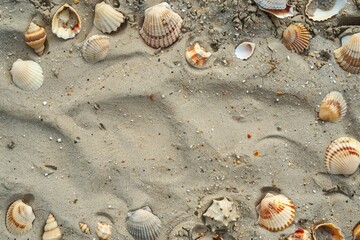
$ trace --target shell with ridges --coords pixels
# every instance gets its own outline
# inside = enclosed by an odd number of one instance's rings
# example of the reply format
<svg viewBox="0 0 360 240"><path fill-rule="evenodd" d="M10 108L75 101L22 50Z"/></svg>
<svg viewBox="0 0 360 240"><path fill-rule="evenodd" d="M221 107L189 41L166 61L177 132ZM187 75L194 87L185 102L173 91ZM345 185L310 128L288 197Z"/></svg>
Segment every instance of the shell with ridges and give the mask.
<svg viewBox="0 0 360 240"><path fill-rule="evenodd" d="M331 92L325 96L321 103L319 113L319 118L324 121L333 122L335 122L339 120L346 115L347 107L347 105L341 93L334 91L335 92Z"/></svg>
<svg viewBox="0 0 360 240"><path fill-rule="evenodd" d="M311 233L306 230L305 230L301 228L298 229L293 233L283 240L312 240Z"/></svg>
<svg viewBox="0 0 360 240"><path fill-rule="evenodd" d="M151 209L147 206L134 211L129 212L127 215L126 228L131 235L137 240L154 240L158 238L160 234L161 221L157 216L152 213Z"/></svg>
<svg viewBox="0 0 360 240"><path fill-rule="evenodd" d="M287 0L255 0L255 3L260 7L264 9L268 9L275 10L285 9L287 4Z"/></svg>
<svg viewBox="0 0 360 240"><path fill-rule="evenodd" d="M331 223L320 223L322 224L318 224L314 225L311 229L313 238L315 240L327 239L336 240L344 240L344 237L341 232L340 228ZM320 237L321 234L321 239Z"/></svg>
<svg viewBox="0 0 360 240"><path fill-rule="evenodd" d="M110 45L109 37L104 35L94 35L87 39L84 43L82 49L82 55L87 62L95 63L104 59L108 53Z"/></svg>
<svg viewBox="0 0 360 240"><path fill-rule="evenodd" d="M245 60L249 58L253 55L255 48L255 43L249 42L244 42L242 43L236 47L235 52L236 57L242 60Z"/></svg>
<svg viewBox="0 0 360 240"><path fill-rule="evenodd" d="M60 7L55 13L52 20L52 32L55 34L60 38L67 39L74 38L76 34L80 32L81 26L81 20L75 9L70 6L70 5L66 3Z"/></svg>
<svg viewBox="0 0 360 240"><path fill-rule="evenodd" d="M44 232L42 236L42 240L60 240L62 236L61 230L60 229L54 216L50 213L47 218L46 223L44 227Z"/></svg>
<svg viewBox="0 0 360 240"><path fill-rule="evenodd" d="M198 43L196 43L191 45L186 49L185 54L185 56L188 63L192 66L196 68L202 68L204 67L206 62L211 55L211 53L210 52L206 52L205 48L199 45L201 44Z"/></svg>
<svg viewBox="0 0 360 240"><path fill-rule="evenodd" d="M86 234L91 234L91 232L87 224L82 222L79 222L79 226L81 231Z"/></svg>
<svg viewBox="0 0 360 240"><path fill-rule="evenodd" d="M348 41L347 41L339 48L335 50L334 51L334 56L336 61L342 69L348 72L355 74L359 74L360 72L360 33L356 33L351 36Z"/></svg>
<svg viewBox="0 0 360 240"><path fill-rule="evenodd" d="M12 76L13 81L17 87L18 86L21 89L27 91L34 91L40 88L43 83L44 79L43 75L43 71L40 65L37 63L31 60L24 61L20 59L18 59L18 60L14 62L10 71Z"/></svg>
<svg viewBox="0 0 360 240"><path fill-rule="evenodd" d="M97 225L96 233L99 238L99 240L105 240L110 239L112 226L108 223L104 221L100 221L99 223L98 221L98 227Z"/></svg>
<svg viewBox="0 0 360 240"><path fill-rule="evenodd" d="M6 226L9 232L15 235L23 235L27 233L32 227L32 223L35 219L35 216L33 212L32 207L26 204L21 200L18 200L13 203L12 203L8 209L6 216Z"/></svg>
<svg viewBox="0 0 360 240"><path fill-rule="evenodd" d="M100 3L96 4L95 9L95 14L93 22L94 26L104 33L110 33L117 30L120 26L125 21L124 16L121 12L116 11L113 7L103 2Z"/></svg>
<svg viewBox="0 0 360 240"><path fill-rule="evenodd" d="M324 21L336 15L344 8L346 4L346 0L336 0L334 4L331 9L327 10L324 10L320 8L316 7L317 8L313 11L310 10L312 5L313 4L313 0L309 0L306 6L305 11L306 16L313 21ZM314 2L315 4L316 2L316 1Z"/></svg>
<svg viewBox="0 0 360 240"><path fill-rule="evenodd" d="M360 240L360 222L358 222L354 228L353 227L352 234L353 240Z"/></svg>
<svg viewBox="0 0 360 240"><path fill-rule="evenodd" d="M44 51L45 47L45 43L47 36L46 32L44 28L39 26L32 22L31 22L28 29L25 34L25 40L26 44L34 50L38 55L42 55Z"/></svg>
<svg viewBox="0 0 360 240"><path fill-rule="evenodd" d="M283 40L284 44L287 49L292 50L298 53L302 52L308 47L311 36L309 32L306 28L302 23L293 23L286 28L283 33Z"/></svg>
<svg viewBox="0 0 360 240"><path fill-rule="evenodd" d="M292 5L285 5L287 6L283 9L267 9L260 7L259 7L261 10L269 13L280 19L281 19L294 16L294 6Z"/></svg>

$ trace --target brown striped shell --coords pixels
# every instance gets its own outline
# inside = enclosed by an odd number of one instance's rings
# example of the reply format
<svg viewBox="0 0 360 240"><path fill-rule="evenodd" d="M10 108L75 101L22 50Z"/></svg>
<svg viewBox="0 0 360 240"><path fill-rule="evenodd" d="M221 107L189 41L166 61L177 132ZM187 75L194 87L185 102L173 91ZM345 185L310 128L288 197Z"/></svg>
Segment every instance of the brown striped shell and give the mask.
<svg viewBox="0 0 360 240"><path fill-rule="evenodd" d="M319 118L324 121L331 122L335 122L340 120L340 119L346 115L347 107L347 105L341 93L339 92L333 91L326 95L324 99L322 101L320 107L319 114Z"/></svg>
<svg viewBox="0 0 360 240"><path fill-rule="evenodd" d="M341 232L340 228L331 223L320 223L322 224L317 224L315 225L311 228L312 234L314 240L320 240L324 239L335 240L344 240L344 237Z"/></svg>
<svg viewBox="0 0 360 240"><path fill-rule="evenodd" d="M301 228L300 228L295 231L295 232L291 234L283 240L312 240L311 233L306 230L305 230Z"/></svg>
<svg viewBox="0 0 360 240"><path fill-rule="evenodd" d="M360 72L360 33L356 33L351 36L345 43L343 43L341 47L335 50L334 51L334 56L336 61L342 69L348 72L355 74L359 74Z"/></svg>
<svg viewBox="0 0 360 240"><path fill-rule="evenodd" d="M196 68L201 68L205 67L205 64L210 56L211 56L211 53L210 52L206 52L205 48L200 45L199 43L196 43L191 45L186 49L185 54L185 56L188 63L192 66Z"/></svg>
<svg viewBox="0 0 360 240"><path fill-rule="evenodd" d="M46 32L44 28L39 26L32 22L31 22L29 27L25 34L25 40L26 44L34 50L38 55L42 55L44 51L45 47L45 43L47 36Z"/></svg>
<svg viewBox="0 0 360 240"><path fill-rule="evenodd" d="M35 219L35 216L33 212L32 207L26 204L20 199L12 203L8 209L5 220L6 226L9 232L15 235L23 235L27 233L32 227L32 224Z"/></svg>
<svg viewBox="0 0 360 240"><path fill-rule="evenodd" d="M91 233L90 229L86 223L80 222L79 221L79 226L81 231L86 234L91 234Z"/></svg>
<svg viewBox="0 0 360 240"><path fill-rule="evenodd" d="M284 30L283 35L283 42L285 46L287 49L292 50L297 53L301 53L302 52L308 47L311 36L309 32L303 24L299 23L294 23L289 26Z"/></svg>

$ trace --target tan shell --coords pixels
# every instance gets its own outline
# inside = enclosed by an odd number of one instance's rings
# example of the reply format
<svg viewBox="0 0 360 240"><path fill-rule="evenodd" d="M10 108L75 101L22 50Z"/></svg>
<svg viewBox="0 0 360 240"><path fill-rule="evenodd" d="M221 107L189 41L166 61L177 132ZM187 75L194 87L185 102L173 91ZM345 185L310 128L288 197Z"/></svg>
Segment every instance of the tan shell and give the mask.
<svg viewBox="0 0 360 240"><path fill-rule="evenodd" d="M38 89L42 86L44 80L43 71L41 67L38 63L35 62L30 60L24 61L20 59L18 59L18 60L14 62L10 71L12 76L12 79L16 86L23 90L28 91L34 91Z"/></svg>
<svg viewBox="0 0 360 240"><path fill-rule="evenodd" d="M147 206L134 211L129 212L127 215L126 228L131 235L137 240L154 240L158 238L160 234L161 221L157 216L152 213L151 209Z"/></svg>
<svg viewBox="0 0 360 240"><path fill-rule="evenodd" d="M360 33L356 33L351 36L348 41L347 41L339 48L335 50L334 51L334 56L336 61L342 69L343 69L348 72L355 74L359 74L360 72L360 53L359 55L360 49Z"/></svg>
<svg viewBox="0 0 360 240"><path fill-rule="evenodd" d="M330 144L326 150L324 161L327 171L332 174L338 174L349 175L353 174L357 170L360 163L360 142L355 139L348 137L342 137L337 139Z"/></svg>
<svg viewBox="0 0 360 240"><path fill-rule="evenodd" d="M297 229L294 233L290 235L286 238L283 240L312 240L311 233L306 230L305 230L301 228L300 228L298 229Z"/></svg>
<svg viewBox="0 0 360 240"><path fill-rule="evenodd" d="M242 60L245 60L251 57L253 54L255 50L255 43L249 42L243 42L236 47L235 52L236 57Z"/></svg>
<svg viewBox="0 0 360 240"><path fill-rule="evenodd" d="M140 30L140 34L143 39L148 46L155 48L165 48L171 45L176 42L179 37L181 33L181 28L183 21L179 15L173 11L168 3L163 2L145 10L145 17L143 25Z"/></svg>
<svg viewBox="0 0 360 240"><path fill-rule="evenodd" d="M297 53L301 53L302 52L308 47L311 36L309 32L306 28L302 23L293 23L284 30L283 35L283 42L286 48L290 50L292 50Z"/></svg>
<svg viewBox="0 0 360 240"><path fill-rule="evenodd" d="M87 62L94 63L103 60L107 56L110 46L110 44L109 37L104 35L94 35L87 39L84 43L82 49L82 55Z"/></svg>
<svg viewBox="0 0 360 240"><path fill-rule="evenodd" d="M120 12L116 11L113 7L103 2L100 3L96 4L95 9L95 14L93 22L94 26L104 33L110 33L117 30L120 26L125 20L124 15Z"/></svg>
<svg viewBox="0 0 360 240"><path fill-rule="evenodd" d="M32 22L31 22L29 27L25 34L25 41L28 46L34 49L34 50L38 55L42 55L44 51L45 47L45 43L47 36L46 32L44 28L39 26Z"/></svg>
<svg viewBox="0 0 360 240"><path fill-rule="evenodd" d="M33 212L32 207L26 204L21 200L18 200L13 203L12 203L8 209L5 222L6 222L6 226L9 232L15 235L23 235L27 233L32 227L32 223L35 219L35 216Z"/></svg>
<svg viewBox="0 0 360 240"><path fill-rule="evenodd" d="M311 228L313 239L316 240L326 239L337 240L344 240L344 236L342 234L340 229L333 224L331 223L322 223L320 224L315 225Z"/></svg>
<svg viewBox="0 0 360 240"><path fill-rule="evenodd" d="M352 232L352 236L354 240L360 240L360 223L359 221L353 229Z"/></svg>
<svg viewBox="0 0 360 240"><path fill-rule="evenodd" d="M327 20L336 15L340 12L342 8L344 8L346 4L346 0L336 0L334 4L331 8L332 9L324 10L322 9L317 7L316 5L316 1L314 2L313 0L309 0L306 6L305 11L306 16L313 21L323 21ZM316 6L316 7L313 11L312 6L312 5Z"/></svg>
<svg viewBox="0 0 360 240"><path fill-rule="evenodd" d="M292 201L288 198L282 194L274 195L268 192L265 197L261 200L260 204L256 208L259 215L258 222L259 220L260 225L270 231L279 231L289 226L293 221L295 217L295 207Z"/></svg>
<svg viewBox="0 0 360 240"><path fill-rule="evenodd" d="M201 44L198 43L196 43L191 45L186 49L185 54L185 56L188 63L192 66L196 68L204 68L207 61L211 54L210 52L206 52L205 48L199 45Z"/></svg>
<svg viewBox="0 0 360 240"><path fill-rule="evenodd" d="M103 221L99 221L101 222L98 222L98 227L97 225L96 233L100 240L105 240L110 239L112 226L108 223Z"/></svg>
<svg viewBox="0 0 360 240"><path fill-rule="evenodd" d="M86 223L80 222L79 221L79 226L81 231L86 234L91 234L91 233L90 229Z"/></svg>
<svg viewBox="0 0 360 240"><path fill-rule="evenodd" d="M76 34L80 32L81 28L81 20L75 9L70 6L70 5L66 3L60 7L55 13L52 20L52 32L58 36L60 38L67 39L74 38Z"/></svg>
<svg viewBox="0 0 360 240"><path fill-rule="evenodd" d="M338 121L346 115L347 107L347 105L341 93L334 91L335 92L331 92L325 96L325 97L322 101L320 106L319 117L321 120L330 122L334 122Z"/></svg>
<svg viewBox="0 0 360 240"><path fill-rule="evenodd" d="M62 236L62 234L60 228L59 228L56 220L52 214L50 213L46 221L46 223L44 227L44 232L42 236L42 240L60 240Z"/></svg>

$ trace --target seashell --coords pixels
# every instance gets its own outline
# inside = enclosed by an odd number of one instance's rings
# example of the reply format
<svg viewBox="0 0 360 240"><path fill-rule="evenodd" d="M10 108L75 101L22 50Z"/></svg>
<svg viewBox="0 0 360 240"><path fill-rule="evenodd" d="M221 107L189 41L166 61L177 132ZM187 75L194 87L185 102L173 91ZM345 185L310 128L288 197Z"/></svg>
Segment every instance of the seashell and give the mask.
<svg viewBox="0 0 360 240"><path fill-rule="evenodd" d="M321 103L319 113L319 118L324 121L333 122L335 122L341 119L341 118L345 116L347 109L347 105L341 93L334 91L335 92L331 92L325 96Z"/></svg>
<svg viewBox="0 0 360 240"><path fill-rule="evenodd" d="M347 41L339 48L335 50L334 51L334 56L336 61L342 69L346 71L351 73L356 74L360 73L360 53L359 55L360 49L360 33L356 33L351 36L348 41Z"/></svg>
<svg viewBox="0 0 360 240"><path fill-rule="evenodd" d="M330 144L326 150L324 161L327 171L332 174L338 174L349 175L354 174L357 169L360 163L360 142L355 139L348 137L342 137L337 139Z"/></svg>
<svg viewBox="0 0 360 240"><path fill-rule="evenodd" d="M56 220L52 214L50 213L46 221L46 223L44 227L44 232L42 236L42 240L60 240L62 236L62 234L60 228L59 228Z"/></svg>
<svg viewBox="0 0 360 240"><path fill-rule="evenodd" d="M312 240L311 233L306 230L305 230L301 228L300 228L294 232L294 233L290 235L286 238L283 240Z"/></svg>
<svg viewBox="0 0 360 240"><path fill-rule="evenodd" d="M91 232L87 224L82 222L79 222L79 226L81 231L86 234L91 234Z"/></svg>
<svg viewBox="0 0 360 240"><path fill-rule="evenodd" d="M196 68L201 68L205 67L205 64L208 59L211 55L211 53L210 52L206 52L205 48L199 45L201 44L198 43L194 43L196 44L191 45L186 49L185 54L186 59L188 63L192 66Z"/></svg>
<svg viewBox="0 0 360 240"><path fill-rule="evenodd" d="M74 38L76 34L80 32L81 26L81 20L74 8L73 8L68 4L66 3L60 7L55 13L52 20L52 32L55 34L60 38L67 39Z"/></svg>
<svg viewBox="0 0 360 240"><path fill-rule="evenodd" d="M254 0L256 4L260 7L264 9L279 10L285 9L287 5L288 0Z"/></svg>
<svg viewBox="0 0 360 240"><path fill-rule="evenodd" d="M18 86L21 89L27 91L34 91L40 88L43 83L44 79L43 75L43 71L41 67L38 63L35 62L30 60L24 61L20 59L18 59L18 60L14 62L10 71L12 76L13 81L17 87Z"/></svg>
<svg viewBox="0 0 360 240"><path fill-rule="evenodd" d="M331 223L321 223L323 224L319 224L315 225L311 228L312 234L314 240L328 239L335 240L344 240L344 236L342 234L340 229L333 224Z"/></svg>
<svg viewBox="0 0 360 240"><path fill-rule="evenodd" d="M32 207L26 204L21 200L16 200L18 201L13 202L8 209L6 216L6 226L9 232L15 235L23 235L27 233L32 227L32 223L35 219L35 216L33 212Z"/></svg>
<svg viewBox="0 0 360 240"><path fill-rule="evenodd" d="M38 55L42 55L44 51L45 47L45 43L47 36L46 32L44 28L39 26L32 22L31 22L29 27L25 34L25 40L26 44L30 47L33 48Z"/></svg>
<svg viewBox="0 0 360 240"><path fill-rule="evenodd" d="M112 226L106 222L102 221L101 221L99 222L98 223L98 227L97 225L96 233L100 240L105 240L110 239Z"/></svg>
<svg viewBox="0 0 360 240"><path fill-rule="evenodd" d="M353 227L352 234L353 240L360 240L360 222L358 222L354 228Z"/></svg>
<svg viewBox="0 0 360 240"><path fill-rule="evenodd" d="M129 212L127 215L126 228L131 235L137 240L154 240L158 238L160 234L161 221L157 216L152 213L151 209L147 206L134 211Z"/></svg>
<svg viewBox="0 0 360 240"><path fill-rule="evenodd" d="M342 8L344 8L346 4L346 0L336 0L333 6L328 10L324 10L316 7L316 8L314 11L312 8L313 4L315 7L316 1L313 2L313 0L309 0L309 1L306 6L305 11L306 16L310 19L314 21L324 21L336 15L340 12Z"/></svg>
<svg viewBox="0 0 360 240"><path fill-rule="evenodd" d="M121 24L125 22L125 20L124 15L120 12L116 11L111 5L104 3L106 2L102 2L95 5L95 14L93 22L93 23L97 29L98 28L101 32L106 33L110 33L117 30L120 26Z"/></svg>
<svg viewBox="0 0 360 240"><path fill-rule="evenodd" d="M254 52L255 48L255 43L249 42L244 42L242 43L236 47L235 52L236 57L242 60L245 60L251 57Z"/></svg>
<svg viewBox="0 0 360 240"><path fill-rule="evenodd" d="M294 6L290 5L287 5L285 9L266 9L259 7L261 10L269 13L280 19L281 19L294 16Z"/></svg>
<svg viewBox="0 0 360 240"><path fill-rule="evenodd" d="M259 215L258 222L259 220L260 225L270 231L279 231L289 226L293 221L295 217L295 207L292 201L288 198L282 194L274 195L270 193L267 193L260 203L256 208Z"/></svg>
<svg viewBox="0 0 360 240"><path fill-rule="evenodd" d="M287 49L295 51L297 53L303 52L308 46L311 36L309 32L306 28L302 23L295 23L290 25L284 30L283 35L283 40L284 44Z"/></svg>
<svg viewBox="0 0 360 240"><path fill-rule="evenodd" d="M143 25L140 30L140 34L146 44L153 48L164 48L169 46L176 42L176 41L180 36L181 31L181 27L183 23L183 19L179 15L173 11L168 3L164 2L149 8L145 10L145 17Z"/></svg>
<svg viewBox="0 0 360 240"><path fill-rule="evenodd" d="M108 53L110 45L109 37L104 35L94 35L87 39L83 45L82 50L82 55L87 62L94 63L100 61L104 59Z"/></svg>

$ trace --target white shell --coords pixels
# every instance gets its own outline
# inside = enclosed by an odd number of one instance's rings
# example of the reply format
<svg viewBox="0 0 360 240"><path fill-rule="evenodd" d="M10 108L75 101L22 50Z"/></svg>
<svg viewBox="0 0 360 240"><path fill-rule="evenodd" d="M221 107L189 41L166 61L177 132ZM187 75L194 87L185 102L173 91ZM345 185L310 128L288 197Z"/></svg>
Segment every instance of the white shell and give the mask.
<svg viewBox="0 0 360 240"><path fill-rule="evenodd" d="M346 115L347 107L347 105L341 93L339 92L333 91L335 92L331 92L325 96L321 103L319 113L319 118L324 121L333 122L339 121L342 118Z"/></svg>
<svg viewBox="0 0 360 240"><path fill-rule="evenodd" d="M91 234L91 232L87 224L82 222L79 222L79 226L81 231L86 234Z"/></svg>
<svg viewBox="0 0 360 240"><path fill-rule="evenodd" d="M319 8L316 8L311 14L310 7L310 6L313 1L314 0L309 0L308 4L306 5L305 12L306 16L310 19L314 21L324 21L331 18L332 17L337 14L344 8L346 4L346 0L337 0L331 9L327 10L326 11Z"/></svg>
<svg viewBox="0 0 360 240"><path fill-rule="evenodd" d="M256 4L260 7L264 9L268 9L275 10L285 9L288 1L286 0L254 0Z"/></svg>
<svg viewBox="0 0 360 240"><path fill-rule="evenodd" d="M126 228L130 234L134 237L135 240L154 240L158 238L160 234L161 221L157 216L152 213L151 209L147 206L142 208L134 211L129 212L127 215Z"/></svg>
<svg viewBox="0 0 360 240"><path fill-rule="evenodd" d="M236 47L235 52L236 57L242 60L245 60L251 57L254 52L255 48L255 43L249 42L244 42L242 43Z"/></svg>
<svg viewBox="0 0 360 240"><path fill-rule="evenodd" d="M208 59L211 55L211 53L206 51L205 48L201 46L197 41L195 44L191 44L186 50L185 53L185 57L188 63L192 66L196 68L204 68Z"/></svg>
<svg viewBox="0 0 360 240"><path fill-rule="evenodd" d="M334 51L334 56L336 61L342 69L343 69L348 72L355 74L359 74L360 72L360 33L356 33L347 38L349 39L342 41L344 42L342 46Z"/></svg>
<svg viewBox="0 0 360 240"><path fill-rule="evenodd" d="M59 228L56 220L52 214L50 213L46 221L46 223L44 227L44 232L42 238L42 240L60 240L62 236L62 234L60 228Z"/></svg>
<svg viewBox="0 0 360 240"><path fill-rule="evenodd" d="M81 28L81 20L74 8L73 8L68 4L66 3L60 7L55 13L52 20L52 32L55 34L60 38L67 39L74 38L76 34L80 32Z"/></svg>
<svg viewBox="0 0 360 240"><path fill-rule="evenodd" d="M269 13L280 19L281 19L294 16L294 6L292 5L285 5L287 6L283 9L267 9L260 7L259 7L261 10Z"/></svg>
<svg viewBox="0 0 360 240"><path fill-rule="evenodd" d="M94 26L104 33L110 33L117 30L120 26L125 21L124 16L121 12L116 11L113 7L109 5L104 2L102 2L95 5L95 14L93 22Z"/></svg>
<svg viewBox="0 0 360 240"><path fill-rule="evenodd" d="M6 226L9 232L15 235L23 235L27 233L32 227L32 223L35 219L35 216L33 212L32 207L26 204L21 200L18 200L13 203L12 203L8 209L5 222L6 222Z"/></svg>
<svg viewBox="0 0 360 240"><path fill-rule="evenodd" d="M10 71L12 76L13 81L17 87L18 86L21 89L27 91L34 91L40 88L43 83L44 79L43 75L43 71L41 67L38 63L35 62L30 60L24 61L20 59L18 59L18 60L14 62Z"/></svg>
<svg viewBox="0 0 360 240"><path fill-rule="evenodd" d="M82 49L82 55L87 62L94 63L100 61L104 59L108 53L110 45L109 37L104 35L94 35L87 39L84 43Z"/></svg>
<svg viewBox="0 0 360 240"><path fill-rule="evenodd" d="M105 240L110 239L112 226L108 223L103 221L99 222L98 223L98 227L97 225L96 233L100 240Z"/></svg>

